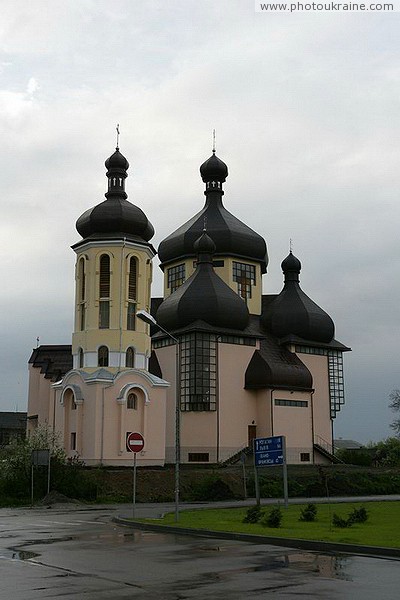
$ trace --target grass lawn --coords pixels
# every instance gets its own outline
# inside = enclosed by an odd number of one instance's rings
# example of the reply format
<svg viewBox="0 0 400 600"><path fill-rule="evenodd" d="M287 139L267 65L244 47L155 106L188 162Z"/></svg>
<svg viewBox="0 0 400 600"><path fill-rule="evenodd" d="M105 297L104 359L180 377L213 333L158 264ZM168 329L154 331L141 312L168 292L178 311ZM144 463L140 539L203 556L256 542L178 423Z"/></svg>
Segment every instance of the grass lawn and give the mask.
<svg viewBox="0 0 400 600"><path fill-rule="evenodd" d="M388 547L396 548L400 547L400 502L366 502L362 503L317 504L317 522L303 522L299 521L300 512L306 505L289 505L288 509L281 507L283 517L281 528L273 528L265 527L259 524L244 524L242 521L246 513L247 508L207 509L180 512L180 522L176 526L198 529L207 529L217 531L239 532L286 538L295 538ZM345 519L353 508L359 508L365 506L369 517L366 523L352 525L350 528L339 528L330 525L333 512ZM161 518L155 521L163 525L174 525L174 513L170 513ZM263 507L263 512L268 512L273 506ZM143 521L154 523L155 520L147 519Z"/></svg>

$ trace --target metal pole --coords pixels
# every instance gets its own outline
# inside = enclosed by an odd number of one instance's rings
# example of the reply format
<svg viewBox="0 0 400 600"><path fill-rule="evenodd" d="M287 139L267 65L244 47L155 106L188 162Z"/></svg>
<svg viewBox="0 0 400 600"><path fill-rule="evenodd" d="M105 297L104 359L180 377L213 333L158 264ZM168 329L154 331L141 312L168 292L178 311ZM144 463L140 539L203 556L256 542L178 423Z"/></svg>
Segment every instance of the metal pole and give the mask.
<svg viewBox="0 0 400 600"><path fill-rule="evenodd" d="M260 505L260 492L258 476L258 471L256 465L256 441L257 440L253 439L253 446L254 466L255 489L256 497L256 503L259 507Z"/></svg>
<svg viewBox="0 0 400 600"><path fill-rule="evenodd" d="M48 459L48 472L47 489L47 494L51 493L50 492L50 480L51 462L51 455L49 450Z"/></svg>
<svg viewBox="0 0 400 600"><path fill-rule="evenodd" d="M282 436L283 440L283 473L284 495L284 505L287 510L288 507L288 482L287 471L286 450L286 436Z"/></svg>
<svg viewBox="0 0 400 600"><path fill-rule="evenodd" d="M243 476L244 494L244 499L247 499L247 494L246 475L246 465L245 467L246 456L244 452L243 451L241 457L243 472Z"/></svg>
<svg viewBox="0 0 400 600"><path fill-rule="evenodd" d="M34 467L32 462L31 469L31 508L33 507L34 497Z"/></svg>
<svg viewBox="0 0 400 600"><path fill-rule="evenodd" d="M132 517L135 518L135 514L136 494L136 451L134 454L133 477L133 500Z"/></svg>
<svg viewBox="0 0 400 600"><path fill-rule="evenodd" d="M179 491L180 483L180 376L179 353L179 341L175 338L176 350L176 390L175 394L176 398L175 411L175 523L179 522L179 499L180 489Z"/></svg>

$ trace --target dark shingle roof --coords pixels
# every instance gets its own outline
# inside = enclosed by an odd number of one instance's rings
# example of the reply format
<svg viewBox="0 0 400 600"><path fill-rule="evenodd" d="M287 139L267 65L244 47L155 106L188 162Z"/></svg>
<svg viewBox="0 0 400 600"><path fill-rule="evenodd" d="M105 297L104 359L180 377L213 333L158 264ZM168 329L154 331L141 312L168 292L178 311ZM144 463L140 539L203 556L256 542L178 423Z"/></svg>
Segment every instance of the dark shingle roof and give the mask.
<svg viewBox="0 0 400 600"><path fill-rule="evenodd" d="M67 372L71 370L73 366L72 355L72 349L71 345L42 345L34 349L28 362L35 368L40 368L46 379L56 381L62 378Z"/></svg>
<svg viewBox="0 0 400 600"><path fill-rule="evenodd" d="M308 369L298 357L296 354L290 352L278 344L277 340L271 334L266 334L264 339L260 342L260 350L255 351L246 371L245 376L245 389L257 389L271 387L283 389L288 389L311 390L313 385L312 375Z"/></svg>

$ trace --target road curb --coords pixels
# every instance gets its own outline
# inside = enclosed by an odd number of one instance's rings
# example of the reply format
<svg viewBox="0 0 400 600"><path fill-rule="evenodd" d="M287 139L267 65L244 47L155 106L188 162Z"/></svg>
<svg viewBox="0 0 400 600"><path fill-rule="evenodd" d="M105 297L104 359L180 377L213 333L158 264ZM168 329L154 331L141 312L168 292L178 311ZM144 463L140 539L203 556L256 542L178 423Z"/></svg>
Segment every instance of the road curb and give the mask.
<svg viewBox="0 0 400 600"><path fill-rule="evenodd" d="M283 538L250 534L218 531L203 529L195 529L149 523L145 523L121 517L114 517L112 522L135 529L201 537L230 540L248 542L255 544L267 544L325 553L335 553L364 555L379 558L400 558L400 548L388 548L350 544L298 539L294 538Z"/></svg>

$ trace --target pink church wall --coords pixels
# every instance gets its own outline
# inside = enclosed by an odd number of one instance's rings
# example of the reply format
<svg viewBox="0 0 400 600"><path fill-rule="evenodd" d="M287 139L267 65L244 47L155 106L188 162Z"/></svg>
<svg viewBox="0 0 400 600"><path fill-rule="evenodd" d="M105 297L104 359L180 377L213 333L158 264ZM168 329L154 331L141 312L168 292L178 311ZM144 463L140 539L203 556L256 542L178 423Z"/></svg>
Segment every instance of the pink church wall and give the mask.
<svg viewBox="0 0 400 600"><path fill-rule="evenodd" d="M164 465L165 447L165 387L153 387L141 376L128 371L119 375L111 388L106 382L87 385L77 372L68 375L63 387L80 386L83 398L75 410L71 410L70 391L65 391L63 405L60 401L62 389L57 390L57 403L56 428L64 432L64 444L69 456L79 456L88 466L101 464L113 466L132 465L134 455L126 449L126 432L137 431L144 436L145 446L142 452L137 455L137 466L152 464ZM132 385L129 390L137 394L137 409L127 409L126 394L121 398L117 398L126 384ZM71 449L71 432L76 432L77 445L76 450ZM143 386L147 382L148 401L139 386Z"/></svg>
<svg viewBox="0 0 400 600"><path fill-rule="evenodd" d="M311 393L305 392L291 392L287 390L275 390L273 393L273 435L285 435L286 439L287 461L292 464L300 463L303 454L303 462L307 463L311 463L313 459L313 421L312 400ZM307 406L285 406L275 405L275 400L307 402Z"/></svg>
<svg viewBox="0 0 400 600"><path fill-rule="evenodd" d="M220 459L224 460L248 444L248 426L253 423L257 425L258 411L257 395L244 389L244 378L246 369L254 352L255 347L237 345L233 344L219 344L219 419Z"/></svg>
<svg viewBox="0 0 400 600"><path fill-rule="evenodd" d="M39 424L48 423L46 424L51 424L52 419L50 413L51 399L52 393L50 380L45 378L43 374L40 373L40 369L36 368L29 364L29 390L28 419L28 432L34 429ZM29 416L38 416L37 420L29 420Z"/></svg>
<svg viewBox="0 0 400 600"><path fill-rule="evenodd" d="M313 398L314 433L330 444L332 444L332 424L330 416L329 386L328 365L328 356L305 354L299 354L299 357L312 373L313 377L313 386L315 390Z"/></svg>

